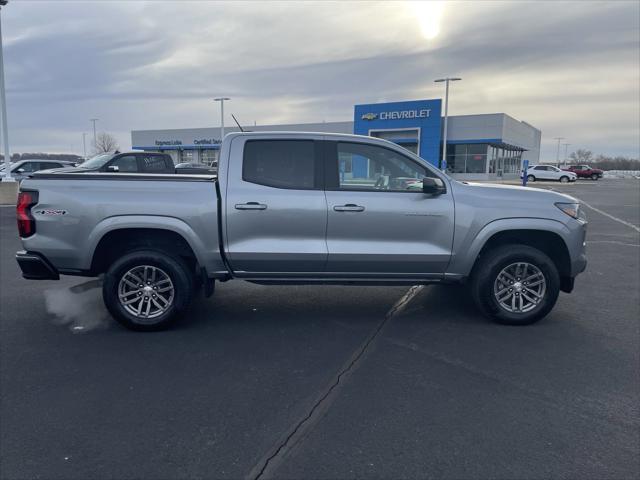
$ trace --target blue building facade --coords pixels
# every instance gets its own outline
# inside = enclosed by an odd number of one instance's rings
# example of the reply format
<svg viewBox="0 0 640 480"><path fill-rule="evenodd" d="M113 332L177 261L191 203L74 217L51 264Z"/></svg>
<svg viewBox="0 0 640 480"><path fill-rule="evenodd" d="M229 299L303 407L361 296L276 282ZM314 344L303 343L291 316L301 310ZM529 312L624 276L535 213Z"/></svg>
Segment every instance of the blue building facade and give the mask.
<svg viewBox="0 0 640 480"><path fill-rule="evenodd" d="M385 139L401 145L437 167L439 166L441 135L441 99L423 100L355 105L354 110L354 133ZM361 175L362 166L353 164L353 176L357 177Z"/></svg>

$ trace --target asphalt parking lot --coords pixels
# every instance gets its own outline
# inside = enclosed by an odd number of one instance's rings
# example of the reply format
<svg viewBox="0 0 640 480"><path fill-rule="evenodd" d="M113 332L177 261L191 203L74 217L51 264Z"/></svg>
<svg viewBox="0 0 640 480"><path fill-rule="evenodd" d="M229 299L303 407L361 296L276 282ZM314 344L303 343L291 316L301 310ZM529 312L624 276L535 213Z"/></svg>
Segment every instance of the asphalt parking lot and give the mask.
<svg viewBox="0 0 640 480"><path fill-rule="evenodd" d="M555 309L540 323L527 327L496 326L477 315L461 287L267 287L235 282L219 285L214 298L197 302L177 329L147 335L127 331L108 319L97 287L74 293L67 289L87 280L67 277L58 282L32 282L21 279L13 254L19 247L12 208L0 208L1 287L0 354L0 476L4 479L43 478L51 479L316 478L638 478L640 473L640 183L636 180L605 180L550 187L572 194L589 204L588 266L571 295L562 294Z"/></svg>

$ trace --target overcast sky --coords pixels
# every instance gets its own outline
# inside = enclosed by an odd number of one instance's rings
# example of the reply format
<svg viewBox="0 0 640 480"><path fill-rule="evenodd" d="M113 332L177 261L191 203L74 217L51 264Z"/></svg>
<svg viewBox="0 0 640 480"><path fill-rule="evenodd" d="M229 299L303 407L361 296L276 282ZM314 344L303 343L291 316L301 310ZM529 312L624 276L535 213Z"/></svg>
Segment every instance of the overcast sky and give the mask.
<svg viewBox="0 0 640 480"><path fill-rule="evenodd" d="M41 1L13 0L2 11L11 152L41 151L82 153L82 131L92 133L89 117L99 117L98 129L116 134L122 148L130 148L130 130L219 126L219 108L210 98L221 95L233 97L226 110L247 124L294 123L352 120L354 103L440 98L444 89L432 79L451 74L464 78L453 85L450 100L450 115L505 112L542 130L542 159L555 159L555 137L562 136L574 148L588 148L598 153L640 156L640 2L451 2L315 3L237 2Z"/></svg>

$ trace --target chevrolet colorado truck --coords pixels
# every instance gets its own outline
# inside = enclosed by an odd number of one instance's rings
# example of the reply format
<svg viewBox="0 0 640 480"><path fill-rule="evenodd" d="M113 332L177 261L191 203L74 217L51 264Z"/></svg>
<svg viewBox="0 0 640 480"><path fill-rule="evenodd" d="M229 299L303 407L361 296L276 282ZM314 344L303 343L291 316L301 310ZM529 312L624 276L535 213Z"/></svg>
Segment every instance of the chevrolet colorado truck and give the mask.
<svg viewBox="0 0 640 480"><path fill-rule="evenodd" d="M22 181L17 206L18 228L24 250L16 254L25 279L59 279L59 275L102 276L104 305L116 320L135 331L165 328L183 313L198 290L210 297L217 281L242 280L263 284L405 285L465 282L479 310L497 322L507 324L530 324L545 316L555 305L560 291L572 292L575 277L586 268L585 241L586 221L579 202L570 196L544 190L507 186L472 184L452 179L421 158L394 143L370 137L319 133L229 133L222 142L218 175L171 175L117 172L39 172Z"/></svg>
<svg viewBox="0 0 640 480"><path fill-rule="evenodd" d="M603 171L599 169L594 169L587 165L571 165L564 169L565 171L572 172L576 174L578 178L589 178L595 181L603 177Z"/></svg>

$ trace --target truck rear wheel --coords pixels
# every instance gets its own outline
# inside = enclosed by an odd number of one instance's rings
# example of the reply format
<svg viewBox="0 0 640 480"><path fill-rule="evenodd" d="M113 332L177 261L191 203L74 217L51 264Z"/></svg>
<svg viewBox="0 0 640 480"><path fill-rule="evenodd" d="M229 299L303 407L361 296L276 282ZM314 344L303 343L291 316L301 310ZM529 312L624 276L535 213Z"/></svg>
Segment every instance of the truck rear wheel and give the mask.
<svg viewBox="0 0 640 480"><path fill-rule="evenodd" d="M179 258L164 252L152 250L139 250L130 252L114 262L106 272L103 285L103 298L106 308L117 321L129 329L140 331L161 330L171 325L188 306L191 300L193 289L193 278L187 265Z"/></svg>
<svg viewBox="0 0 640 480"><path fill-rule="evenodd" d="M474 302L484 315L501 324L518 325L528 325L545 317L554 306L559 295L560 281L558 270L552 260L544 253L534 248L523 245L506 245L489 251L481 257L473 272L471 280L471 289Z"/></svg>

